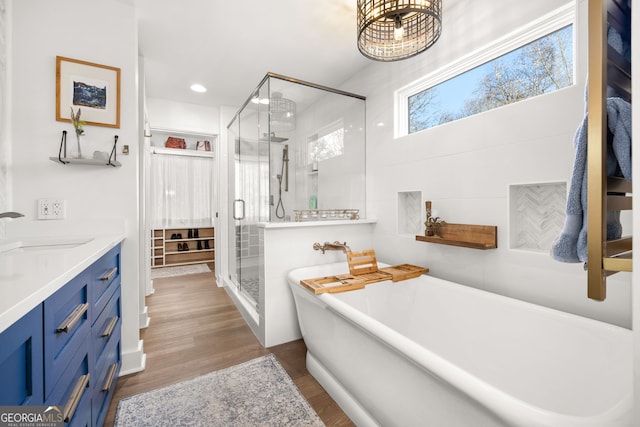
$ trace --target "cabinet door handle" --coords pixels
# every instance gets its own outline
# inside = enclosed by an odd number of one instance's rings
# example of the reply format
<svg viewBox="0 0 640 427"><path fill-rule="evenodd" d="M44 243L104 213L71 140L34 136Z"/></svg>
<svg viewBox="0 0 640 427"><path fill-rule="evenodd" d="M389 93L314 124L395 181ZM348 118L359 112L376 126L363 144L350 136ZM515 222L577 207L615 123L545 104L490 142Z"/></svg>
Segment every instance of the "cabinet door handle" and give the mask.
<svg viewBox="0 0 640 427"><path fill-rule="evenodd" d="M80 304L73 310L56 330L57 333L61 333L63 332L67 333L71 330L87 311L89 304L85 302L84 304Z"/></svg>
<svg viewBox="0 0 640 427"><path fill-rule="evenodd" d="M102 333L101 337L109 337L112 333L116 324L119 319L119 317L118 316L114 316L109 322Z"/></svg>
<svg viewBox="0 0 640 427"><path fill-rule="evenodd" d="M90 374L87 373L79 378L75 385L71 394L64 408L63 414L64 422L67 423L70 421L73 416L82 397L84 392L88 386L89 382Z"/></svg>
<svg viewBox="0 0 640 427"><path fill-rule="evenodd" d="M118 363L113 363L110 367L102 387L102 391L105 392L109 391L113 383L118 366Z"/></svg>
<svg viewBox="0 0 640 427"><path fill-rule="evenodd" d="M102 276L100 278L101 281L106 281L110 280L113 276L118 270L118 268L116 267L114 267Z"/></svg>

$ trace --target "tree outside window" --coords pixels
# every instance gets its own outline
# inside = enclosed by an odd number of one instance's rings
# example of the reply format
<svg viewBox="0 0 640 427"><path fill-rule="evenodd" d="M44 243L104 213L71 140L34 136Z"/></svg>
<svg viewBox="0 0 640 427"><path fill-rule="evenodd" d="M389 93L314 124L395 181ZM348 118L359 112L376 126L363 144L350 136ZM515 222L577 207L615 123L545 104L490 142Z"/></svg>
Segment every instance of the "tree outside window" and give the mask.
<svg viewBox="0 0 640 427"><path fill-rule="evenodd" d="M573 37L572 24L439 84L408 97L408 121L409 133L413 133L442 124L563 88L573 84Z"/></svg>

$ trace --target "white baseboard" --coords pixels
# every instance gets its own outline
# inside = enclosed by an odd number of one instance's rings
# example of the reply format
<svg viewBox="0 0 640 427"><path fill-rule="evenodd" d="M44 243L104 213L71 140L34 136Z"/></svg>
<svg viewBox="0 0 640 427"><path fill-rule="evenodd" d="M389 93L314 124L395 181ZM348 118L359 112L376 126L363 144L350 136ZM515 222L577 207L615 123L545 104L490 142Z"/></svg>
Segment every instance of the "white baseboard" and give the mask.
<svg viewBox="0 0 640 427"><path fill-rule="evenodd" d="M146 328L149 326L151 318L148 315L148 308L149 307L145 306L143 311L139 316L139 328L142 329Z"/></svg>
<svg viewBox="0 0 640 427"><path fill-rule="evenodd" d="M138 347L135 351L131 352L123 352L122 357L122 364L119 376L129 375L134 373L144 371L146 364L146 355L143 349L143 340L139 340Z"/></svg>

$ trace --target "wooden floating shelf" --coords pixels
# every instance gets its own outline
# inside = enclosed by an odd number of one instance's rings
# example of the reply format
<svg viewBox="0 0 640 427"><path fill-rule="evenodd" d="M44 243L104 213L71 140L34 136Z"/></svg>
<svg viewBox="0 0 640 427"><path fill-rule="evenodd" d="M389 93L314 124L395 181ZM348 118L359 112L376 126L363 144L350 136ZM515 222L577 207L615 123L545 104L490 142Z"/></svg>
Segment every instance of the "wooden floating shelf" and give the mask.
<svg viewBox="0 0 640 427"><path fill-rule="evenodd" d="M415 240L419 241L440 244L484 250L497 248L497 226L477 225L461 224L442 223L438 224L438 235L428 236L417 235Z"/></svg>

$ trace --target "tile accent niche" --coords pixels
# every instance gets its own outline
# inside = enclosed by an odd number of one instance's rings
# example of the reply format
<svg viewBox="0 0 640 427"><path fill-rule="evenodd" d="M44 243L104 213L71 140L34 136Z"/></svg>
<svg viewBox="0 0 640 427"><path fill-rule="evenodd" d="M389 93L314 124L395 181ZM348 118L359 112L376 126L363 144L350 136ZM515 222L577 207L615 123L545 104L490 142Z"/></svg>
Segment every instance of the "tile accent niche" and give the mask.
<svg viewBox="0 0 640 427"><path fill-rule="evenodd" d="M398 207L397 218L398 222L397 227L399 234L405 234L413 236L417 234L424 234L422 200L422 191L408 191L406 192L397 192L397 199Z"/></svg>
<svg viewBox="0 0 640 427"><path fill-rule="evenodd" d="M509 185L510 226L509 233L510 249L526 250L534 252L549 253L554 240L558 237L564 224L566 206L567 186L566 182L554 182L550 183L541 183Z"/></svg>

